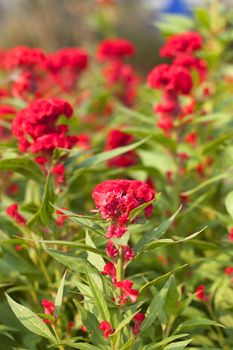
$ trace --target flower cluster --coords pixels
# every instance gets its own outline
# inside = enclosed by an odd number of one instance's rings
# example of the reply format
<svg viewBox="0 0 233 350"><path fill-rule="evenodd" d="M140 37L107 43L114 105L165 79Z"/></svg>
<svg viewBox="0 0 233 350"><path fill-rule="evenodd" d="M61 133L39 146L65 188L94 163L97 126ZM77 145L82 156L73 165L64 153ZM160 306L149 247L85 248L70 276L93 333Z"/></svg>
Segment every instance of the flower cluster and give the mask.
<svg viewBox="0 0 233 350"><path fill-rule="evenodd" d="M139 78L134 72L132 67L124 62L124 57L132 56L135 52L133 45L128 41L124 39L107 39L100 44L97 53L97 58L101 61L107 63L103 71L107 87L111 88L114 94L123 104L127 106L131 106L134 104L137 92L137 87L139 83Z"/></svg>
<svg viewBox="0 0 233 350"><path fill-rule="evenodd" d="M44 313L47 315L53 316L54 318L55 323L56 321L56 314L55 316L54 312L56 308L54 304L49 300L45 299L44 298L41 302L41 304L44 309ZM48 319L44 319L43 322L47 324L51 324L52 322Z"/></svg>
<svg viewBox="0 0 233 350"><path fill-rule="evenodd" d="M135 254L131 247L128 245L124 245L119 241L113 241L120 238L127 233L128 230L129 218L131 211L143 204L150 202L155 196L154 190L147 184L143 182L134 180L127 180L120 179L116 180L109 180L97 185L92 194L95 204L102 217L111 223L107 230L106 237L108 240L106 251L109 257L113 260L105 264L102 274L109 276L116 291L117 297L114 299L118 305L123 305L129 302L136 303L138 298L138 290L133 288L134 282L128 279L124 279L124 270L128 262L134 258ZM144 318L144 314L138 313L138 316L134 318L134 325L132 329L133 334L136 335L140 332L140 325ZM105 321L100 324L100 329L104 331L104 336L107 337L111 334L112 329L109 322ZM149 204L144 211L146 216L150 217L153 208L151 204ZM118 262L120 258L123 262L120 273L119 271Z"/></svg>
<svg viewBox="0 0 233 350"><path fill-rule="evenodd" d="M76 136L67 135L68 129L66 125L58 125L57 123L59 116L63 115L70 119L72 113L72 109L69 103L59 98L52 98L50 99L39 99L34 101L27 107L19 111L12 124L12 131L13 133L19 141L19 147L22 152L26 152L28 150L32 153L50 153L57 147L65 148L69 149L73 147L77 141Z"/></svg>
<svg viewBox="0 0 233 350"><path fill-rule="evenodd" d="M176 117L182 118L187 115L193 113L195 105L195 101L191 96L193 85L192 71L196 71L201 82L206 78L207 68L205 61L195 56L195 53L202 48L202 38L198 33L192 32L175 35L169 38L166 44L162 48L160 52L161 57L173 58L172 65L162 64L153 69L148 76L148 85L152 88L162 90L163 94L162 103L155 105L154 112L159 114L160 118L158 122L158 127L164 130L167 135L174 127L174 121ZM188 96L190 101L186 105L182 105L180 97L183 95Z"/></svg>

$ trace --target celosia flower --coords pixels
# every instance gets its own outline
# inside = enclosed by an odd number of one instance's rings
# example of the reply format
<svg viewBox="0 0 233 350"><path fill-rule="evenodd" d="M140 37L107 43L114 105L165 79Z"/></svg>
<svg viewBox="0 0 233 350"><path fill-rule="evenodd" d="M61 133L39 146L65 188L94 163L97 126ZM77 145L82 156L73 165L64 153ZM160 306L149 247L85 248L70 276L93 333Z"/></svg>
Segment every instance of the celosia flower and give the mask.
<svg viewBox="0 0 233 350"><path fill-rule="evenodd" d="M123 250L124 262L127 263L127 262L132 260L135 256L135 253L129 245L125 246L124 245Z"/></svg>
<svg viewBox="0 0 233 350"><path fill-rule="evenodd" d="M58 217L57 217L55 221L57 225L62 227L64 224L64 223L68 218L68 216L67 216L62 212L58 210L56 210L56 213ZM67 208L63 208L61 209L65 209Z"/></svg>
<svg viewBox="0 0 233 350"><path fill-rule="evenodd" d="M75 87L81 72L88 68L88 56L87 52L83 49L79 48L63 48L54 53L47 56L46 64L46 68L49 70L52 75L53 80L58 84L63 91L68 92L72 91Z"/></svg>
<svg viewBox="0 0 233 350"><path fill-rule="evenodd" d="M75 325L75 322L74 321L70 321L68 324L67 328L67 332L70 333L71 333L71 332Z"/></svg>
<svg viewBox="0 0 233 350"><path fill-rule="evenodd" d="M224 274L228 275L232 275L233 273L233 267L226 267L224 270Z"/></svg>
<svg viewBox="0 0 233 350"><path fill-rule="evenodd" d="M6 212L10 217L14 219L17 223L21 225L25 225L26 224L26 220L18 211L18 204L16 203L13 204L7 207Z"/></svg>
<svg viewBox="0 0 233 350"><path fill-rule="evenodd" d="M109 240L106 247L106 252L109 257L117 257L119 254L119 252L117 248L111 240Z"/></svg>
<svg viewBox="0 0 233 350"><path fill-rule="evenodd" d="M119 130L115 129L113 130L112 130L108 133L105 146L105 150L111 150L119 147L126 146L132 143L134 138L130 135ZM127 167L135 165L138 161L138 157L135 151L133 150L108 160L108 162L107 163L109 167Z"/></svg>
<svg viewBox="0 0 233 350"><path fill-rule="evenodd" d="M129 107L134 104L137 92L137 87L139 83L139 78L134 72L132 67L120 61L112 61L104 68L103 73L106 80L106 85L112 89L115 96L125 105Z"/></svg>
<svg viewBox="0 0 233 350"><path fill-rule="evenodd" d="M152 200L155 195L153 190L148 185L141 181L131 180L125 180L120 179L116 180L108 180L103 182L96 186L92 193L93 198L96 206L100 212L103 218L109 220L114 220L120 224L120 226L124 226L128 220L131 211L139 206ZM149 217L154 206L150 205L144 211L147 217Z"/></svg>
<svg viewBox="0 0 233 350"><path fill-rule="evenodd" d="M196 171L199 176L202 177L204 176L204 172L205 168L203 163L198 163L196 166Z"/></svg>
<svg viewBox="0 0 233 350"><path fill-rule="evenodd" d="M183 67L187 69L188 70L196 70L199 76L199 80L201 83L204 79L205 80L207 73L207 66L205 61L196 57L191 56L191 55L184 54L180 56L179 56L173 61L173 65L175 65Z"/></svg>
<svg viewBox="0 0 233 350"><path fill-rule="evenodd" d="M28 149L33 153L38 153L42 152L51 153L54 149L58 147L70 149L77 143L77 137L75 136L66 135L67 131L67 126L63 125L57 125L58 116L65 115L68 119L72 114L72 109L69 103L59 98L52 98L50 99L41 99L33 101L27 108L20 110L12 124L12 129L13 133L19 140L19 147L23 153Z"/></svg>
<svg viewBox="0 0 233 350"><path fill-rule="evenodd" d="M137 301L139 293L138 294L138 290L134 289L132 289L134 282L131 281L126 279L127 280L123 280L116 283L116 287L120 288L122 290L122 294L119 298L119 303L122 304L127 303L130 299L132 303L135 303Z"/></svg>
<svg viewBox="0 0 233 350"><path fill-rule="evenodd" d="M233 227L231 227L229 231L228 237L230 241L233 241Z"/></svg>
<svg viewBox="0 0 233 350"><path fill-rule="evenodd" d="M118 226L114 224L110 226L109 226L107 230L106 237L109 238L119 238L123 236L127 231L127 228L123 226Z"/></svg>
<svg viewBox="0 0 233 350"><path fill-rule="evenodd" d="M63 184L64 184L65 180L64 173L65 175L65 168L63 164L61 163L58 164L52 168L52 175L53 173L56 177L56 183L60 185Z"/></svg>
<svg viewBox="0 0 233 350"><path fill-rule="evenodd" d="M108 338L109 336L109 335L113 334L115 330L113 329L112 328L109 322L107 321L102 321L99 325L99 330L103 331L103 334L104 338Z"/></svg>
<svg viewBox="0 0 233 350"><path fill-rule="evenodd" d="M111 277L113 283L115 284L116 282L116 270L115 265L111 262L109 262L105 264L104 269L102 272L103 275L107 275Z"/></svg>
<svg viewBox="0 0 233 350"><path fill-rule="evenodd" d="M140 313L138 313L134 316L132 320L134 321L134 326L133 324L132 332L135 336L139 334L140 332L140 328L141 324L144 320L145 319L145 315L144 314L139 312Z"/></svg>
<svg viewBox="0 0 233 350"><path fill-rule="evenodd" d="M200 285L196 288L195 292L196 296L199 300L201 300L205 302L207 302L209 298L208 297L206 294L206 286L204 285Z"/></svg>
<svg viewBox="0 0 233 350"><path fill-rule="evenodd" d="M182 94L187 95L191 92L192 86L192 78L188 70L182 67L178 66L170 66L166 64L162 64L155 67L149 74L147 80L148 84L151 88L158 89L163 89L168 92L173 92L176 94Z"/></svg>
<svg viewBox="0 0 233 350"><path fill-rule="evenodd" d="M196 51L200 50L202 47L202 38L200 34L196 32L185 32L187 33L176 34L169 37L165 45L161 48L160 52L160 56L163 57L173 58L178 56L182 54L192 54Z"/></svg>
<svg viewBox="0 0 233 350"><path fill-rule="evenodd" d="M20 68L32 68L33 66L40 65L45 61L45 56L44 52L40 49L36 48L31 48L24 46L16 46L8 51L5 57L5 65L7 69Z"/></svg>
<svg viewBox="0 0 233 350"><path fill-rule="evenodd" d="M119 38L115 39L107 39L101 42L98 48L97 53L97 58L101 61L109 60L114 59L121 59L127 56L132 56L135 52L134 46L133 46L131 42L125 39Z"/></svg>
<svg viewBox="0 0 233 350"><path fill-rule="evenodd" d="M185 140L186 142L190 144L194 147L197 145L197 133L195 132L190 132L190 133L186 135Z"/></svg>
<svg viewBox="0 0 233 350"><path fill-rule="evenodd" d="M48 315L54 316L56 320L56 316L54 315L55 307L55 305L49 300L45 299L41 301L41 304L44 309L44 313ZM44 323L51 324L51 321L48 319L44 319Z"/></svg>

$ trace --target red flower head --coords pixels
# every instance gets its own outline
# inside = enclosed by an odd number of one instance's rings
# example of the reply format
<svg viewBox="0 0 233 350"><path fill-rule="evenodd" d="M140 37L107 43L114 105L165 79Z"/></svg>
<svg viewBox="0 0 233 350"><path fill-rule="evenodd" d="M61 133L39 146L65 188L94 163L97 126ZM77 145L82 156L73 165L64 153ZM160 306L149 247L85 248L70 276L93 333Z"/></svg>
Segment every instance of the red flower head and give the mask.
<svg viewBox="0 0 233 350"><path fill-rule="evenodd" d="M98 48L97 53L97 58L101 61L103 61L115 59L121 59L127 56L132 56L135 52L134 46L133 46L131 42L125 39L118 38L116 39L107 39L101 42Z"/></svg>
<svg viewBox="0 0 233 350"><path fill-rule="evenodd" d="M161 48L160 52L160 56L163 57L173 58L181 54L192 54L196 51L200 50L202 47L203 41L202 43L202 38L200 34L195 32L188 32L184 33L173 35L168 39L165 45Z"/></svg>
<svg viewBox="0 0 233 350"><path fill-rule="evenodd" d="M230 241L233 241L233 227L231 227L229 231L229 236L228 236Z"/></svg>
<svg viewBox="0 0 233 350"><path fill-rule="evenodd" d="M102 321L99 325L99 330L103 331L103 334L104 338L108 338L109 336L109 335L113 334L115 330L113 329L112 328L109 322L105 321Z"/></svg>
<svg viewBox="0 0 233 350"><path fill-rule="evenodd" d="M13 133L19 140L19 147L24 153L28 149L33 153L37 153L42 152L51 153L54 149L58 147L70 149L76 144L77 140L76 136L66 135L67 131L67 126L63 125L57 125L57 120L62 114L68 118L72 116L72 108L69 103L59 98L52 98L50 99L39 99L32 102L28 107L21 110L18 113L12 124L12 129Z"/></svg>
<svg viewBox="0 0 233 350"><path fill-rule="evenodd" d="M229 275L233 275L233 267L228 267L224 269L224 274Z"/></svg>
<svg viewBox="0 0 233 350"><path fill-rule="evenodd" d="M176 94L182 94L187 95L191 92L192 88L192 78L188 70L182 67L178 66L170 66L166 64L161 64L153 69L149 74L147 80L148 84L151 88L158 89L162 89L168 92Z"/></svg>
<svg viewBox="0 0 233 350"><path fill-rule="evenodd" d="M96 206L99 210L103 218L109 220L114 220L118 222L120 226L124 226L128 220L130 212L135 208L139 206L152 200L155 196L154 190L150 188L147 184L141 181L117 179L118 180L108 180L103 182L96 186L92 193L93 198ZM149 217L154 206L150 205L145 209L145 213L147 217Z"/></svg>
<svg viewBox="0 0 233 350"><path fill-rule="evenodd" d="M45 61L45 56L44 52L40 49L36 48L31 48L24 46L17 46L8 51L5 57L5 65L7 69L20 68L31 68L35 66L40 65Z"/></svg>
<svg viewBox="0 0 233 350"><path fill-rule="evenodd" d="M204 80L205 80L207 72L207 66L205 61L201 59L197 58L187 54L184 54L179 56L173 61L173 65L180 66L190 71L190 69L196 70L199 76L199 78L201 82Z"/></svg>
<svg viewBox="0 0 233 350"><path fill-rule="evenodd" d="M138 294L138 290L134 289L132 289L134 282L133 282L129 280L123 280L116 283L116 286L121 289L123 294L119 297L119 301L121 305L122 304L127 303L130 299L132 303L135 303L137 301L139 293Z"/></svg>
<svg viewBox="0 0 233 350"><path fill-rule="evenodd" d="M135 253L129 245L123 247L124 262L128 263L127 262L132 260L135 256Z"/></svg>
<svg viewBox="0 0 233 350"><path fill-rule="evenodd" d="M109 257L117 257L119 255L119 251L118 250L114 244L111 240L109 240L106 247L106 252Z"/></svg>
<svg viewBox="0 0 233 350"><path fill-rule="evenodd" d="M140 328L141 324L144 320L145 319L145 315L144 314L139 312L139 313L136 314L133 318L134 324L132 330L132 331L135 336L140 333Z"/></svg>
<svg viewBox="0 0 233 350"><path fill-rule="evenodd" d="M116 270L115 266L112 262L108 262L104 267L104 271L102 273L103 275L107 275L111 277L113 283L115 284L116 282Z"/></svg>
<svg viewBox="0 0 233 350"><path fill-rule="evenodd" d="M198 299L203 301L206 302L208 301L208 296L206 294L206 286L204 285L200 285L196 288L195 292L196 296Z"/></svg>
<svg viewBox="0 0 233 350"><path fill-rule="evenodd" d="M185 138L185 141L190 144L194 147L197 145L197 134L196 132L192 132L188 134L187 134Z"/></svg>
<svg viewBox="0 0 233 350"><path fill-rule="evenodd" d="M126 146L132 143L134 138L130 135L119 130L111 130L107 136L107 138L105 146L105 150L111 150L119 147ZM138 161L138 157L135 151L129 151L124 154L120 155L109 160L107 163L109 167L127 167L135 165Z"/></svg>
<svg viewBox="0 0 233 350"><path fill-rule="evenodd" d="M14 219L17 223L21 225L25 225L26 224L26 220L18 211L18 204L16 203L13 204L7 207L6 212L10 217Z"/></svg>
<svg viewBox="0 0 233 350"><path fill-rule="evenodd" d="M56 320L56 316L54 314L55 309L55 305L50 301L46 299L45 299L41 301L41 304L44 309L44 312L45 314L54 316ZM51 321L48 319L44 319L44 323L51 324Z"/></svg>
<svg viewBox="0 0 233 350"><path fill-rule="evenodd" d="M63 184L64 184L65 180L64 173L65 175L65 168L63 164L61 163L58 164L52 168L52 172L56 177L56 183L60 185Z"/></svg>

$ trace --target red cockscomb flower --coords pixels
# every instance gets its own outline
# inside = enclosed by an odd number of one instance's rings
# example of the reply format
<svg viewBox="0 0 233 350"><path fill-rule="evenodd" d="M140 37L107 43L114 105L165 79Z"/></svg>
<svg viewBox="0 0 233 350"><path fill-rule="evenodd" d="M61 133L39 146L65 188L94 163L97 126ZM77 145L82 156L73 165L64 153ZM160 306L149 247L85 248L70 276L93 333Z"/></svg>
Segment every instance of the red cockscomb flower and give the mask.
<svg viewBox="0 0 233 350"><path fill-rule="evenodd" d="M96 186L92 193L93 198L96 206L104 219L117 221L121 225L119 226L124 226L128 220L130 212L135 208L141 205L150 201L155 197L154 190L150 188L147 184L141 181L131 180L125 180L120 179L116 180L108 180L103 182ZM149 217L154 206L150 205L144 211L147 217Z"/></svg>
<svg viewBox="0 0 233 350"><path fill-rule="evenodd" d="M135 303L137 301L139 293L138 294L138 290L134 289L132 289L134 282L133 282L129 280L123 280L116 283L116 287L120 288L122 290L122 294L119 298L119 303L122 304L127 303L130 299L132 303Z"/></svg>
<svg viewBox="0 0 233 350"><path fill-rule="evenodd" d="M99 325L99 330L103 331L103 334L104 338L108 338L109 336L109 335L113 334L115 330L113 329L112 328L109 322L107 321L102 321Z"/></svg>
<svg viewBox="0 0 233 350"><path fill-rule="evenodd" d="M135 336L139 334L140 332L140 328L141 324L144 320L145 319L145 315L144 314L139 312L139 313L136 314L133 318L134 326L133 324L132 332Z"/></svg>
<svg viewBox="0 0 233 350"><path fill-rule="evenodd" d="M196 32L184 32L186 33L177 34L170 36L167 41L165 45L161 48L160 52L160 56L163 57L173 58L185 53L188 54L192 54L196 51L200 50L202 47L203 42L200 34Z"/></svg>
<svg viewBox="0 0 233 350"><path fill-rule="evenodd" d="M129 41L125 39L119 38L115 39L107 39L101 42L98 48L97 53L97 57L100 61L104 61L114 59L121 59L128 56L132 56L135 52L135 50L133 44Z"/></svg>
<svg viewBox="0 0 233 350"><path fill-rule="evenodd" d="M113 283L115 284L116 282L116 269L115 265L111 262L109 262L105 264L104 269L102 272L103 275L107 275L111 277Z"/></svg>
<svg viewBox="0 0 233 350"><path fill-rule="evenodd" d="M55 305L49 300L45 299L41 301L41 304L44 309L44 313L48 315L54 316L56 320L56 316L54 315L55 307L56 309ZM48 319L43 319L44 323L51 324L51 321Z"/></svg>
<svg viewBox="0 0 233 350"><path fill-rule="evenodd" d="M196 288L195 292L196 296L199 300L201 300L205 302L207 302L209 298L208 297L206 293L206 286L204 285L200 285Z"/></svg>
<svg viewBox="0 0 233 350"><path fill-rule="evenodd" d="M7 207L6 212L10 217L14 219L17 223L21 225L25 225L26 224L26 220L18 211L18 204L16 203L13 204Z"/></svg>

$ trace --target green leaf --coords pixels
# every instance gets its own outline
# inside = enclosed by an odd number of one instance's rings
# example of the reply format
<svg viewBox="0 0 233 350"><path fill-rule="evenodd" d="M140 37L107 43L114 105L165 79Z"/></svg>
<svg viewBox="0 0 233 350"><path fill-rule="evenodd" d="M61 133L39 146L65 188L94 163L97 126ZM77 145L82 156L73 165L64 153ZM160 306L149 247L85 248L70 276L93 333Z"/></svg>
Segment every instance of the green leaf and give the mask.
<svg viewBox="0 0 233 350"><path fill-rule="evenodd" d="M131 313L120 322L116 328L114 333L113 334L113 335L117 334L120 330L130 323L130 322L133 318L138 312L138 309L136 312L132 314L133 313Z"/></svg>
<svg viewBox="0 0 233 350"><path fill-rule="evenodd" d="M103 336L98 327L99 327L99 322L94 314L87 310L81 305L74 301L75 304L81 316L82 322L83 324L90 333L90 338L96 345L105 344L105 340L103 337Z"/></svg>
<svg viewBox="0 0 233 350"><path fill-rule="evenodd" d="M74 170L75 170L69 181L72 182L76 180L77 176L79 176L79 171L90 167L107 161L108 160L120 155L132 150L138 147L144 143L149 140L150 137L146 137L146 138L134 143L127 146L120 147L113 150L102 152L94 156L89 158L82 162L78 164Z"/></svg>
<svg viewBox="0 0 233 350"><path fill-rule="evenodd" d="M28 223L29 228L32 225L37 222L44 224L42 225L47 225L50 220L51 220L54 209L50 203L54 203L55 199L55 194L54 190L53 179L51 174L50 173L47 177L41 206L37 213L34 216Z"/></svg>
<svg viewBox="0 0 233 350"><path fill-rule="evenodd" d="M150 233L148 233L141 238L138 243L134 246L133 250L136 252L139 252L143 250L145 246L153 240L157 239L164 235L173 222L176 216L181 209L181 207L180 207L175 214L173 214L170 218L165 221L159 226L156 228Z"/></svg>
<svg viewBox="0 0 233 350"><path fill-rule="evenodd" d="M82 342L83 343L79 342L81 343L65 343L65 345L69 346L69 347L81 350L97 350L96 347L96 346L86 343Z"/></svg>
<svg viewBox="0 0 233 350"><path fill-rule="evenodd" d="M85 273L85 270L92 272L98 273L98 271L84 258L79 257L75 255L64 253L50 249L45 249L45 251L55 259L72 270L73 270L80 273Z"/></svg>
<svg viewBox="0 0 233 350"><path fill-rule="evenodd" d="M225 205L228 212L233 219L233 191L231 191L226 197L225 201Z"/></svg>
<svg viewBox="0 0 233 350"><path fill-rule="evenodd" d="M34 313L29 309L26 307L19 304L13 300L10 296L6 294L6 297L9 304L13 312L19 321L28 329L32 332L36 334L46 338L50 340L54 343L56 343L56 340L46 324Z"/></svg>
<svg viewBox="0 0 233 350"><path fill-rule="evenodd" d="M206 155L218 148L219 146L223 144L227 141L233 138L233 131L232 131L225 134L221 135L213 140L214 141L209 142L201 147L201 153L204 155Z"/></svg>
<svg viewBox="0 0 233 350"><path fill-rule="evenodd" d="M179 332L182 330L184 330L192 328L207 326L211 326L222 327L224 328L224 326L217 322L209 319L203 318L196 318L198 319L193 318L191 319L186 321L180 324L175 331L174 334Z"/></svg>
<svg viewBox="0 0 233 350"><path fill-rule="evenodd" d="M181 192L185 195L189 196L195 193L212 184L221 180L222 180L228 176L229 176L228 172L226 170L224 173L217 175L203 182L199 185L187 191L183 192Z"/></svg>
<svg viewBox="0 0 233 350"><path fill-rule="evenodd" d="M99 288L94 282L91 277L90 273L86 269L86 272L88 283L89 286L93 297L94 302L99 313L99 317L101 317L101 319L110 322L110 315L107 304L105 300L103 292L99 289Z"/></svg>
<svg viewBox="0 0 233 350"><path fill-rule="evenodd" d="M186 242L196 237L197 236L207 228L208 227L205 227L200 230L184 238L177 237L174 239L169 239L157 240L153 242L152 241L149 245L145 246L143 251L149 251L162 246L178 244ZM140 254L142 254L141 252Z"/></svg>
<svg viewBox="0 0 233 350"><path fill-rule="evenodd" d="M166 346L163 350L182 350L194 339L189 339L191 340L182 341L174 343L172 343Z"/></svg>
<svg viewBox="0 0 233 350"><path fill-rule="evenodd" d="M64 287L66 275L67 274L67 270L66 270L63 276L58 289L55 300L56 314L57 316L58 314L62 304L63 296Z"/></svg>
<svg viewBox="0 0 233 350"><path fill-rule="evenodd" d="M157 317L165 302L167 294L171 284L172 280L173 277L171 275L169 279L163 288L155 295L150 304L146 313L146 318L143 322L142 325L141 332L143 332L149 328L153 323Z"/></svg>
<svg viewBox="0 0 233 350"><path fill-rule="evenodd" d="M105 262L101 255L95 252L88 251L88 261L100 271L103 271L105 264ZM88 232L87 230L86 232L86 245L95 249L97 249Z"/></svg>
<svg viewBox="0 0 233 350"><path fill-rule="evenodd" d="M19 157L17 158L11 158L1 159L0 162L0 170L13 171L20 174L24 176L28 179L31 179L37 182L41 183L44 179L44 175L41 170L37 163L26 157Z"/></svg>
<svg viewBox="0 0 233 350"><path fill-rule="evenodd" d="M162 347L166 345L175 340L186 337L190 334L180 334L178 335L174 335L167 337L161 341L155 344L151 344L144 347L143 350L154 350Z"/></svg>
<svg viewBox="0 0 233 350"><path fill-rule="evenodd" d="M129 338L127 342L123 345L124 346L119 349L121 350L131 350L133 347L134 342L135 342L134 338Z"/></svg>
<svg viewBox="0 0 233 350"><path fill-rule="evenodd" d="M162 282L168 278L172 275L188 266L188 264L184 264L184 265L178 267L161 276L160 276L149 282L148 282L141 287L140 292L141 293L143 292L149 288L158 284Z"/></svg>
<svg viewBox="0 0 233 350"><path fill-rule="evenodd" d="M150 201L146 203L142 204L139 206L133 209L130 213L129 217L129 221L131 222L139 215L150 205L156 200L157 200L158 196L157 194L156 198L154 198Z"/></svg>

